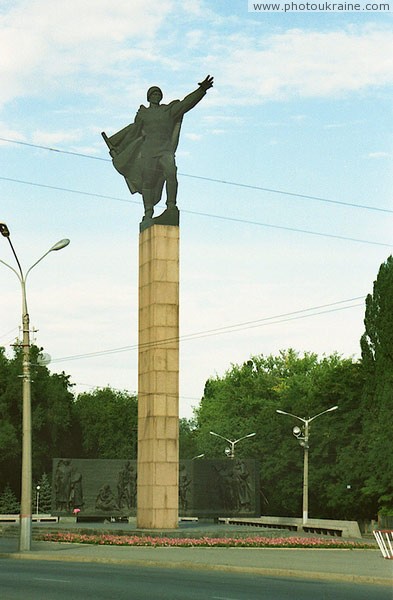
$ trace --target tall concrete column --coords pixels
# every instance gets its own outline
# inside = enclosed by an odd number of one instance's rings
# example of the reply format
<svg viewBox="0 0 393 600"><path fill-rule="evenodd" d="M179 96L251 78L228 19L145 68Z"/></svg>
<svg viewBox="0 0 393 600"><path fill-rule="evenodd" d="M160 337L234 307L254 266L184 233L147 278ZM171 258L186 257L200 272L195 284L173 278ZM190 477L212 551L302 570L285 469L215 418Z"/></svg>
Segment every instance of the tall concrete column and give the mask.
<svg viewBox="0 0 393 600"><path fill-rule="evenodd" d="M178 481L179 461L178 434L179 410L178 406L179 384L179 226L154 224L140 233L139 244L139 352L138 375L138 469L137 492L137 526L141 528L178 528Z"/></svg>

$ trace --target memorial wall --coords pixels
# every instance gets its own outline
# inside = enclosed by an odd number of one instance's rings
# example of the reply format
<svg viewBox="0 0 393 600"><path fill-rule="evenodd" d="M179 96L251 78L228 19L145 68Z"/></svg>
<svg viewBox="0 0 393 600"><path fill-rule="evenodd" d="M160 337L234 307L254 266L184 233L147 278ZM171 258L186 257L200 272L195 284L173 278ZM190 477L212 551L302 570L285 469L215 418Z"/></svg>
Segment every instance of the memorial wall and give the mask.
<svg viewBox="0 0 393 600"><path fill-rule="evenodd" d="M137 501L137 463L133 460L105 459L81 459L55 458L53 462L52 489L52 514L61 516L76 514L85 517L123 517L136 515ZM181 460L179 464L179 516L188 516L210 518L228 516L260 516L259 493L259 477L256 461L244 459L227 459L220 460Z"/></svg>

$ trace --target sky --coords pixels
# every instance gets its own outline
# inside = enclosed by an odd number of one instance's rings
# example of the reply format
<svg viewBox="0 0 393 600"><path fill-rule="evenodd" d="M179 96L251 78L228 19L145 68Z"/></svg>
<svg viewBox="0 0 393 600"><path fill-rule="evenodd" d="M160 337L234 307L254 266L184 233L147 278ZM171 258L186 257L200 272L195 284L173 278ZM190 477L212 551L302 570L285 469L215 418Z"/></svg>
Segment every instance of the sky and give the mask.
<svg viewBox="0 0 393 600"><path fill-rule="evenodd" d="M179 177L180 245L180 416L190 418L202 397L205 382L256 355L274 355L286 349L359 358L366 295L371 292L380 265L392 252L392 121L393 41L392 12L248 12L247 0L83 0L0 0L0 221L7 223L15 250L25 271L59 239L70 238L70 245L45 257L27 276L27 295L34 342L53 358L48 369L69 375L76 394L107 386L132 392L137 390L137 320L139 223L143 215L141 195L130 195L123 178L114 170L100 133L111 135L133 121L150 85L161 86L164 103L186 96L209 74L214 76L214 87L184 119L176 158ZM0 343L11 357L21 318L21 292L15 274L0 263ZM17 267L6 239L0 237L0 260Z"/></svg>

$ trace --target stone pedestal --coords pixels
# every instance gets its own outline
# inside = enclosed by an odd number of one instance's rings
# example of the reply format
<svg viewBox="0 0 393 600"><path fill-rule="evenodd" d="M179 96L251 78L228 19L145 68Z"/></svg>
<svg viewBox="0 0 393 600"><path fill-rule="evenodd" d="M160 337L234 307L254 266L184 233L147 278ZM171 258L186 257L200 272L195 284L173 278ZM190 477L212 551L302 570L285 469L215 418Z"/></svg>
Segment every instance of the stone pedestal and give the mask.
<svg viewBox="0 0 393 600"><path fill-rule="evenodd" d="M137 491L137 527L142 528L178 528L178 476L179 466L178 431L179 411L178 407L179 379L179 227L156 224L140 232L139 245L139 329L138 404L138 468Z"/></svg>

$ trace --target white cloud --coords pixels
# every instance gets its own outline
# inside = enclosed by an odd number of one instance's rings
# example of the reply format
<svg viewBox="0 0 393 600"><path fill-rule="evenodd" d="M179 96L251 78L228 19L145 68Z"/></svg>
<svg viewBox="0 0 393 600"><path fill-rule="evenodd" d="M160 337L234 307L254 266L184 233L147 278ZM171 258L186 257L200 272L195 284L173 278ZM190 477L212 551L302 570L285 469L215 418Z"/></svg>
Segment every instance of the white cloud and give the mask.
<svg viewBox="0 0 393 600"><path fill-rule="evenodd" d="M189 48L199 48L201 44L203 44L205 38L205 34L203 30L199 29L201 30L192 30L186 33L186 42Z"/></svg>
<svg viewBox="0 0 393 600"><path fill-rule="evenodd" d="M67 143L78 141L81 137L82 133L80 130L68 130L66 131L54 131L50 132L38 131L32 133L32 141L35 143L40 145L51 146L58 144Z"/></svg>
<svg viewBox="0 0 393 600"><path fill-rule="evenodd" d="M204 115L202 118L202 122L206 123L210 125L231 125L231 126L244 124L244 118L242 117L231 115Z"/></svg>
<svg viewBox="0 0 393 600"><path fill-rule="evenodd" d="M111 104L133 91L140 92L151 72L159 71L161 82L172 81L175 88L186 76L192 80L195 72L207 73L211 69L216 78L217 85L207 99L206 105L258 104L266 100L296 97L327 97L393 82L393 73L391 53L392 33L386 28L370 25L337 30L316 31L297 29L262 36L260 28L240 28L228 18L225 23L199 0L185 4L179 0L115 0L67 0L16 0L0 17L0 105L20 96L63 94L77 91L80 95L101 97ZM232 119L224 114L223 119Z"/></svg>
<svg viewBox="0 0 393 600"><path fill-rule="evenodd" d="M251 38L237 39L237 44L230 49L231 39L227 40L227 58L222 61L217 77L237 90L238 102L254 104L266 99L285 99L298 96L309 97L339 96L348 92L363 90L371 86L380 86L393 83L393 60L391 50L393 42L393 32L384 28L367 26L359 28L351 27L346 30L332 31L310 31L294 29L259 40ZM215 102L222 102L224 98L220 96Z"/></svg>
<svg viewBox="0 0 393 600"><path fill-rule="evenodd" d="M308 118L307 115L302 114L300 115L295 115L291 116L291 120L298 123L304 122Z"/></svg>
<svg viewBox="0 0 393 600"><path fill-rule="evenodd" d="M368 157L374 159L387 158L391 158L392 156L390 153L382 151L378 151L380 152L373 152L368 154Z"/></svg>
<svg viewBox="0 0 393 600"><path fill-rule="evenodd" d="M324 127L324 129L340 129L345 127L349 124L345 123L333 123L329 124L326 124Z"/></svg>
<svg viewBox="0 0 393 600"><path fill-rule="evenodd" d="M0 76L2 83L0 93L0 103L4 103L18 95L41 93L44 86L47 91L58 85L64 86L66 77L78 73L109 72L115 64L141 57L157 56L150 49L155 35L174 3L170 0L160 0L159 11L154 3L150 5L144 0L118 0L114 3L110 0L69 0L65 3L58 0L24 0L16 3L9 12L0 16ZM85 79L84 85L89 85Z"/></svg>
<svg viewBox="0 0 393 600"><path fill-rule="evenodd" d="M202 139L202 135L193 133L186 133L185 136L188 139L192 141L198 141Z"/></svg>
<svg viewBox="0 0 393 600"><path fill-rule="evenodd" d="M21 133L20 132L10 128L6 123L2 122L0 122L0 137L7 139L15 140L19 141L23 141L25 140L25 136ZM9 142L1 141L0 139L0 144L5 144Z"/></svg>

